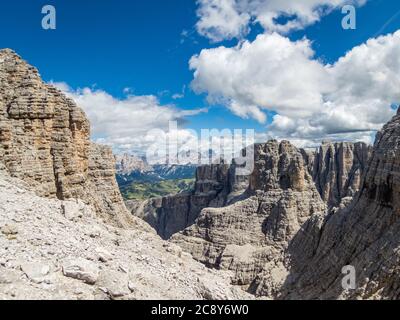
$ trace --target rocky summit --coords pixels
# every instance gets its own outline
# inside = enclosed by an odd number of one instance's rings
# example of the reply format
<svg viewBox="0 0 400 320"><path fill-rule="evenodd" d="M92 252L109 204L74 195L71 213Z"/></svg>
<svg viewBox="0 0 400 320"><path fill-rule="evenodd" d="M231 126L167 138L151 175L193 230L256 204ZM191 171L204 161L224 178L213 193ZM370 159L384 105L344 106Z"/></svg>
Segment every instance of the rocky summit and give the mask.
<svg viewBox="0 0 400 320"><path fill-rule="evenodd" d="M302 151L308 164L310 173L323 200L331 207L338 206L345 197L354 197L359 190L361 185L361 179L367 166L369 157L371 156L372 147L364 143L348 143L344 142L340 143L329 143L324 142L317 152L309 153Z"/></svg>

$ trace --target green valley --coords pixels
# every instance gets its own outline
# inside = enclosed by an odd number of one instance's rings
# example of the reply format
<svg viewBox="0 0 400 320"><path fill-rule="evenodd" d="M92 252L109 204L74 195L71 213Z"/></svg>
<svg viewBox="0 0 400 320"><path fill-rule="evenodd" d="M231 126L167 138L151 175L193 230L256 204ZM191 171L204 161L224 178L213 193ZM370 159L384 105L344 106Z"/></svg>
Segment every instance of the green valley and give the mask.
<svg viewBox="0 0 400 320"><path fill-rule="evenodd" d="M126 184L121 184L120 187L121 192L125 200L143 200L156 197L161 197L182 192L191 190L193 188L195 179L177 179L173 180L164 180L149 182L144 181L140 182L137 181Z"/></svg>

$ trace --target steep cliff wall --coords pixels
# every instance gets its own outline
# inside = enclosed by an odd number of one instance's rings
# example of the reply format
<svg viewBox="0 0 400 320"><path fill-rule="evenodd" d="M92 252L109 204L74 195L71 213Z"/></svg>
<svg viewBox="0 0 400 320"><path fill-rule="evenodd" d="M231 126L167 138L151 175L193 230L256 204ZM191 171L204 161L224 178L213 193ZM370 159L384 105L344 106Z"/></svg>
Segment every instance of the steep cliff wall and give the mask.
<svg viewBox="0 0 400 320"><path fill-rule="evenodd" d="M302 155L294 146L287 142L271 141L265 144L255 145L255 169L250 178L248 193L248 198L222 208L208 208L203 210L193 226L174 236L171 240L193 255L196 260L200 261L213 268L232 270L236 274L232 282L243 286L247 289L252 290L252 285L257 276L265 270L270 271L270 265L276 257L283 257L283 253L291 240L306 220L314 214L324 212L326 207L316 189L311 176L308 171ZM286 275L276 268L272 274L276 288Z"/></svg>
<svg viewBox="0 0 400 320"><path fill-rule="evenodd" d="M364 173L371 153L372 147L364 143L346 143L323 143L317 153L309 153L305 155L308 162L309 169L317 188L323 200L331 207L338 206L343 198L352 197L359 191L361 184L361 179Z"/></svg>
<svg viewBox="0 0 400 320"><path fill-rule="evenodd" d="M148 200L143 202L131 201L126 202L128 207L134 215L141 218L150 224L162 238L167 239L174 234L183 230L192 225L198 217L202 209L209 207L220 207L224 206L235 198L241 195L246 189L248 184L247 177L237 177L235 174L235 166L222 165L201 166L196 169L196 183L193 191L171 196Z"/></svg>
<svg viewBox="0 0 400 320"><path fill-rule="evenodd" d="M147 201L128 201L127 205L132 213L148 222L163 238L168 239L174 234L183 230L192 225L199 216L202 209L210 207L223 207L248 196L248 192L257 188L266 189L265 183L270 182L270 177L266 176L267 172L272 172L278 168L278 163L265 163L256 157L255 162L264 164L257 168L252 177L235 175L236 168L234 164L230 166L224 165L202 166L197 169L195 190L190 193L184 193L157 199L151 199ZM362 143L324 143L317 151L296 150L303 158L305 171L307 170L315 184L317 189L323 200L330 208L339 206L344 198L347 201L357 193L361 185L361 178L367 165L372 147ZM283 175L278 183L285 184L285 179Z"/></svg>
<svg viewBox="0 0 400 320"><path fill-rule="evenodd" d="M308 221L293 241L288 250L288 267L290 274L279 298L324 299L400 299L399 287L400 279L400 255L398 250L400 242L400 160L400 112L383 129L377 136L370 161L366 169L360 192L349 206L333 212L327 216L317 215ZM345 266L354 266L356 273L356 290L345 290L342 286L343 275L341 270Z"/></svg>
<svg viewBox="0 0 400 320"><path fill-rule="evenodd" d="M90 125L83 111L71 100L67 98L58 90L52 86L44 83L36 69L25 62L13 51L6 49L0 51L0 160L12 176L25 181L34 189L39 196L55 197L61 200L77 198L95 206L99 214L106 220L119 225L128 225L131 221L117 187L114 176L115 170L115 164L111 152L108 148L90 144Z"/></svg>

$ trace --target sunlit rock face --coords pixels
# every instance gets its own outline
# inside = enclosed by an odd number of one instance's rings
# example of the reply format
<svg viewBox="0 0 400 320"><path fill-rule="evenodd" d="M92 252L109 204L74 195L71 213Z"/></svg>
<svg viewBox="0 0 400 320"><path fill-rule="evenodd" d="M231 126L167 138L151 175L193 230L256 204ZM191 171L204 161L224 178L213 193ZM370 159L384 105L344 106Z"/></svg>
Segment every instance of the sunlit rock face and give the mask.
<svg viewBox="0 0 400 320"><path fill-rule="evenodd" d="M71 100L66 97L57 89L43 82L37 70L29 65L10 49L0 50L0 158L8 172L14 177L22 180L29 184L39 196L52 197L62 200L73 198L81 199L95 207L99 215L104 219L119 225L128 225L131 219L120 195L115 179L115 167L114 158L109 148L92 144L90 140L90 124L84 112Z"/></svg>
<svg viewBox="0 0 400 320"><path fill-rule="evenodd" d="M361 187L361 179L367 166L370 155L373 147L361 142L357 143L349 143L345 142L339 143L327 143L323 143L316 153L308 154L307 160L309 165L309 169L318 190L322 198L330 208L340 205L342 199L349 197L354 197Z"/></svg>

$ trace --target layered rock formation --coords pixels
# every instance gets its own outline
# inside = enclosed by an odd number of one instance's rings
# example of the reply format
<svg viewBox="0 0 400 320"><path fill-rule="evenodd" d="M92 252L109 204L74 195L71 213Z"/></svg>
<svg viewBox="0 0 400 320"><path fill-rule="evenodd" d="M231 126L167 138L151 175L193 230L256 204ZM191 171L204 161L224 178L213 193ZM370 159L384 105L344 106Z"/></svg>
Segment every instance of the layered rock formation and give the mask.
<svg viewBox="0 0 400 320"><path fill-rule="evenodd" d="M326 216L317 215L308 221L295 238L288 251L288 269L290 273L279 297L287 299L293 298L312 299L400 299L399 282L399 267L400 255L398 250L400 242L399 232L400 228L400 195L400 165L399 161L400 153L400 112L383 129L377 136L370 162L367 168L360 192L350 205ZM345 290L342 285L343 275L341 269L346 266L355 267L356 283L356 290Z"/></svg>
<svg viewBox="0 0 400 320"><path fill-rule="evenodd" d="M132 213L148 222L162 237L166 239L192 225L200 214L201 210L210 207L223 207L248 196L248 191L255 190L248 176L240 176L235 174L236 168L235 164L229 166L223 165L202 166L197 169L195 189L192 193L186 193L145 201L127 201L127 205ZM339 206L344 198L347 202L358 192L361 185L361 178L366 166L372 147L362 143L325 143L316 151L297 150L303 157L305 169L309 172L323 200L330 208ZM253 174L253 180L267 181L265 168L261 168L258 173Z"/></svg>
<svg viewBox="0 0 400 320"><path fill-rule="evenodd" d="M276 287L283 281L285 274L280 267L271 272L271 264L277 265L274 260L278 257L282 257L289 243L308 218L315 214L324 212L326 207L317 191L304 161L302 154L288 142L271 141L265 144L255 145L255 169L249 180L248 198L225 207L204 209L193 226L172 237L172 241L191 253L193 257L210 267L235 271L234 283L245 286L247 290L252 290L251 286L258 275L267 272L272 277Z"/></svg>
<svg viewBox="0 0 400 320"><path fill-rule="evenodd" d="M126 226L130 224L131 220L116 185L115 178L114 160L110 149L90 144L90 125L83 111L71 100L67 98L57 89L50 85L45 84L41 79L37 70L30 66L11 50L6 49L0 51L0 159L11 175L28 183L40 196L55 197L61 200L77 198L95 206L99 215L109 221L121 226Z"/></svg>
<svg viewBox="0 0 400 320"><path fill-rule="evenodd" d="M359 191L361 184L361 179L366 167L371 151L372 147L360 142L361 143L323 143L317 153L307 153L303 151L303 154L308 164L308 167L318 190L323 200L327 203L329 207L334 207L339 205L343 198L352 197Z"/></svg>
<svg viewBox="0 0 400 320"><path fill-rule="evenodd" d="M235 172L235 166L233 166L223 164L219 165L203 166L196 169L196 181L194 191L171 196L149 200L143 202L131 201L127 201L127 206L135 216L140 217L151 225L163 239L167 239L176 233L185 229L189 226L193 224L198 217L202 209L209 207L222 207L244 192L248 184L242 180L247 178L236 177Z"/></svg>

